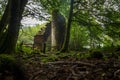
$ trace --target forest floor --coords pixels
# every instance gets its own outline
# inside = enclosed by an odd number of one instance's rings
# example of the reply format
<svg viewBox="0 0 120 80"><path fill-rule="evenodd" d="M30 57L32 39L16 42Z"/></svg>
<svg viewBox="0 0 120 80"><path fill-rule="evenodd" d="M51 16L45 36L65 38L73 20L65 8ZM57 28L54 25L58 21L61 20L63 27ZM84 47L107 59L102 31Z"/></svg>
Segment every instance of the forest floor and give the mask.
<svg viewBox="0 0 120 80"><path fill-rule="evenodd" d="M51 54L38 54L24 55L24 56L22 55L20 59L21 59L24 64L24 65L26 69L26 73L30 80L120 80L120 64L119 60L114 58L106 59L97 59L93 58L85 59L79 59L77 58L73 55L71 56L67 54L68 55L64 55L62 52L63 55L62 56Z"/></svg>

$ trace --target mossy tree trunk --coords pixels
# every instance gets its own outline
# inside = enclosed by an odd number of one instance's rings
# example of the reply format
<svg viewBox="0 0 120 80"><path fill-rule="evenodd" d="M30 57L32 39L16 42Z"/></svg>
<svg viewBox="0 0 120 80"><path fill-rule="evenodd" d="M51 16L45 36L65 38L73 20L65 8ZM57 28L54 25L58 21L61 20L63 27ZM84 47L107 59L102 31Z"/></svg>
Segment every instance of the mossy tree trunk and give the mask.
<svg viewBox="0 0 120 80"><path fill-rule="evenodd" d="M6 32L5 31L6 35L3 39L5 40L3 42L1 43L0 44L1 44L0 47L0 53L14 53L17 40L20 26L20 22L22 18L22 14L24 10L24 8L28 0L9 0L10 4L11 2L10 11L10 19L8 23L8 28ZM7 17L6 15L5 19ZM0 34L2 34L1 32Z"/></svg>

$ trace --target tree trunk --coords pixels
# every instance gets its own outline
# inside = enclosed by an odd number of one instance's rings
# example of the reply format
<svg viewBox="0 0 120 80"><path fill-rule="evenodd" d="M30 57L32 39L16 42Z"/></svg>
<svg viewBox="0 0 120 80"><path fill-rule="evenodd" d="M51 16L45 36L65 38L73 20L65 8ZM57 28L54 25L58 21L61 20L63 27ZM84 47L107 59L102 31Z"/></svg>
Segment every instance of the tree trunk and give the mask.
<svg viewBox="0 0 120 80"><path fill-rule="evenodd" d="M4 41L4 39L6 36L7 32L6 32L8 28L7 26L10 19L10 13L11 1L9 0L7 4L4 12L2 17L0 21L0 47Z"/></svg>
<svg viewBox="0 0 120 80"><path fill-rule="evenodd" d="M18 35L20 26L20 22L22 18L22 14L24 10L24 8L28 0L10 0L11 2L11 10L10 8L11 12L10 20L7 32L7 35L3 43L0 47L0 53L10 53L8 54L14 53L16 44L17 42Z"/></svg>
<svg viewBox="0 0 120 80"><path fill-rule="evenodd" d="M2 17L0 21L0 34L1 34L7 25L9 21L10 17L10 13L11 1L9 0L7 4L4 12Z"/></svg>
<svg viewBox="0 0 120 80"><path fill-rule="evenodd" d="M68 23L66 31L65 40L61 50L61 52L67 52L68 50L69 45L70 35L71 25L72 21L73 9L74 0L71 0L70 9L69 16Z"/></svg>

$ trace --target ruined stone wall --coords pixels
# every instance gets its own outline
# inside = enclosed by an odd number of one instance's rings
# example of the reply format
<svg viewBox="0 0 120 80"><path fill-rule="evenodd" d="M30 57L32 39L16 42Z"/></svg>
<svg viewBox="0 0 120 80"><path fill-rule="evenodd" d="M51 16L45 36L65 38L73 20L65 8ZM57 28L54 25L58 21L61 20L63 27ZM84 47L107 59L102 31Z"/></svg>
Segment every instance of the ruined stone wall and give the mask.
<svg viewBox="0 0 120 80"><path fill-rule="evenodd" d="M62 47L64 41L66 28L66 22L65 17L58 11L60 10L53 10L52 14L52 18L51 29L51 43L52 49L53 51L60 50Z"/></svg>
<svg viewBox="0 0 120 80"><path fill-rule="evenodd" d="M44 44L44 36L42 35L35 35L34 38L34 43L33 48L40 49L38 50L42 51Z"/></svg>
<svg viewBox="0 0 120 80"><path fill-rule="evenodd" d="M50 50L51 44L51 23L47 23L46 26L46 28L44 29L42 29L39 31L37 33L34 37L34 48L36 48L40 50L41 51L42 51L46 43L46 48L47 46L48 50Z"/></svg>

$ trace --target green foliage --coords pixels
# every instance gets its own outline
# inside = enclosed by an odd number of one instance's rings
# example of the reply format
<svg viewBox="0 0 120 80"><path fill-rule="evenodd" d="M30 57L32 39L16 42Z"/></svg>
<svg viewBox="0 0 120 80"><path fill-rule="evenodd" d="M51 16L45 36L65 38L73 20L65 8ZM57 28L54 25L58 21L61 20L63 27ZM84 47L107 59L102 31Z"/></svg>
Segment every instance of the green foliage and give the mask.
<svg viewBox="0 0 120 80"><path fill-rule="evenodd" d="M86 52L87 53L84 53L80 52L82 53L77 53L76 57L78 60L85 59L90 59L90 54Z"/></svg>
<svg viewBox="0 0 120 80"><path fill-rule="evenodd" d="M40 61L45 62L49 62L56 61L58 58L58 56L54 54L47 54L47 57L42 57L42 60Z"/></svg>
<svg viewBox="0 0 120 80"><path fill-rule="evenodd" d="M84 27L80 26L75 23L73 23L72 26L71 32L70 45L70 49L73 50L81 50L85 47L83 46L86 46L90 43L87 41L85 41L89 39L88 35L89 36L87 31L85 30L88 30Z"/></svg>
<svg viewBox="0 0 120 80"><path fill-rule="evenodd" d="M45 22L44 24L38 25L31 27L24 27L20 30L18 40L18 44L22 42L24 43L22 44L33 44L33 41L34 37L41 28L45 27Z"/></svg>
<svg viewBox="0 0 120 80"><path fill-rule="evenodd" d="M51 13L52 11L56 9L61 10L60 13L62 10L64 14L65 12L66 14L65 9L68 10L68 8L69 0L39 0L41 1L37 0L38 1L40 2L42 7L48 11L48 13L52 14Z"/></svg>
<svg viewBox="0 0 120 80"><path fill-rule="evenodd" d="M30 47L24 45L20 46L18 45L16 48L16 52L19 53L20 52L21 53L22 51L22 54L31 54L33 51L32 46Z"/></svg>
<svg viewBox="0 0 120 80"><path fill-rule="evenodd" d="M72 52L66 53L55 54L59 57L57 58L61 60L64 59L68 59L74 57L75 59L75 54L76 56L75 52L74 52L70 51Z"/></svg>
<svg viewBox="0 0 120 80"><path fill-rule="evenodd" d="M119 16L120 12L117 1L115 0L107 3L112 6L108 6L106 3L106 1L99 1L101 0L95 1L88 1L80 0L82 1L76 0L74 4L75 5L74 10L74 14L73 18L74 24L77 24L77 26L82 25L82 26L87 28L86 29L85 31L89 33L87 33L88 35L88 39L87 37L86 42L88 42L88 44L87 45L91 47L89 48L95 48L105 46L111 46L111 43L115 44L113 45L118 45L120 39L119 38L119 34L120 30L118 26L119 26L120 20ZM82 35L85 36L86 34L83 33ZM108 36L107 39L106 41L106 36ZM77 34L79 33L81 34L79 31ZM82 41L81 39L80 43ZM78 43L77 41L76 44ZM74 28L74 25L73 26ZM77 30L77 27L76 28Z"/></svg>
<svg viewBox="0 0 120 80"><path fill-rule="evenodd" d="M66 60L72 58L70 59L74 59L76 57L74 52L69 52L71 53L58 53L60 54L56 53L50 53L43 55L39 54L41 55L41 61L44 62L52 62L62 60Z"/></svg>

